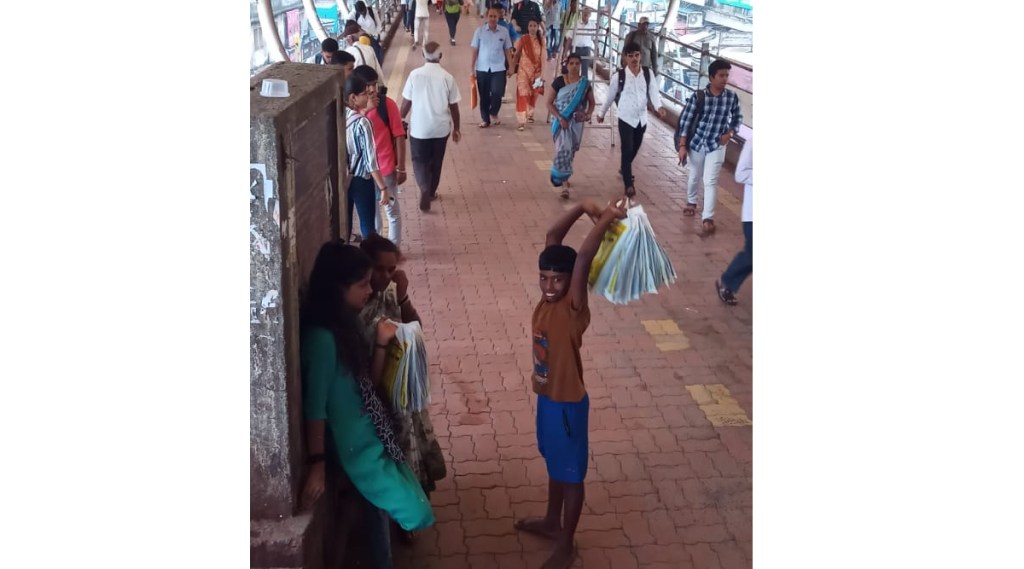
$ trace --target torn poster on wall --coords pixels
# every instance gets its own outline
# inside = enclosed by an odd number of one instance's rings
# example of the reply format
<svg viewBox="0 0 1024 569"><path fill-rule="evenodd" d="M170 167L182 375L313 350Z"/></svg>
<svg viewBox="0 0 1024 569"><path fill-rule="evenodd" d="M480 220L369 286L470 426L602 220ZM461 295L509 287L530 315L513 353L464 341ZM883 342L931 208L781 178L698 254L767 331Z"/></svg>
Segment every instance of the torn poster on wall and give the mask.
<svg viewBox="0 0 1024 569"><path fill-rule="evenodd" d="M250 257L251 271L250 294L250 324L259 324L265 321L278 323L278 294L279 270L271 266L272 252L280 246L280 208L273 181L268 178L266 165L250 163ZM253 266L261 257L265 264L261 267Z"/></svg>

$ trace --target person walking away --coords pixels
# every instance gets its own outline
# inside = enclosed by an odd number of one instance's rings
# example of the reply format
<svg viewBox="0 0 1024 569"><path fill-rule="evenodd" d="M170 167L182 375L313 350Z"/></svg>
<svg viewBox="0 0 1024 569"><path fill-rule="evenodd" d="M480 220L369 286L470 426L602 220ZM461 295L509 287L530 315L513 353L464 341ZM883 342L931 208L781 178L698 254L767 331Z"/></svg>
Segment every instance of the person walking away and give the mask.
<svg viewBox="0 0 1024 569"><path fill-rule="evenodd" d="M364 32L370 36L371 44L378 62L383 60L382 47L380 43L380 26L374 13L372 8L368 7L363 0L358 0L355 5L356 20Z"/></svg>
<svg viewBox="0 0 1024 569"><path fill-rule="evenodd" d="M431 4L430 0L416 0L416 8L415 12L416 18L414 29L414 42L411 49L415 49L421 46L425 46L429 39L429 26L430 8Z"/></svg>
<svg viewBox="0 0 1024 569"><path fill-rule="evenodd" d="M444 9L445 17L448 27L450 39L450 45L456 45L456 38L455 40L457 26L461 15L464 4L464 0L444 0Z"/></svg>
<svg viewBox="0 0 1024 569"><path fill-rule="evenodd" d="M415 176L420 190L420 211L430 211L430 202L436 198L449 134L457 145L461 138L458 103L461 99L454 77L440 65L442 54L438 42L429 42L423 50L425 64L410 73L403 88L403 101L400 112L402 118L409 117L410 152Z"/></svg>

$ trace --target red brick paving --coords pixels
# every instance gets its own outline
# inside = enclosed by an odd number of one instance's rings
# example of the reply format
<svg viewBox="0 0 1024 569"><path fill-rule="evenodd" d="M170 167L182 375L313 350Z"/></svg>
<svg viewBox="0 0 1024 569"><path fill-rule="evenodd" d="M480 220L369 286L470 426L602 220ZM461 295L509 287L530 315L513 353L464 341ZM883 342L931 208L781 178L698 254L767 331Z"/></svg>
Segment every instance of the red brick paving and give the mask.
<svg viewBox="0 0 1024 569"><path fill-rule="evenodd" d="M548 556L551 544L513 530L515 517L544 513L547 493L545 466L537 451L534 430L535 399L530 390L530 316L538 298L535 264L548 224L566 208L535 163L553 157L545 110L537 110L538 122L523 133L515 132L514 103L502 105L503 126L480 131L477 111L469 109L469 40L480 19L465 15L459 23L458 47L443 45L445 67L455 75L462 93L463 142L449 145L438 200L428 215L417 211L417 189L411 175L401 195L404 242L412 298L423 318L432 370L431 410L436 432L449 464L449 474L431 497L439 523L422 533L414 547L395 544L396 565L403 568L538 568ZM672 568L719 569L752 567L752 427L713 427L683 385L719 383L726 386L748 416L753 417L751 371L751 281L739 294L739 306L724 307L713 293L713 283L743 242L736 212L718 203L718 234L705 240L698 237L699 219L682 217L685 174L673 159L670 128L652 119L636 164L638 196L681 278L675 285L628 306L614 306L594 296L592 323L583 343L585 379L591 399L591 458L585 506L577 536L580 555L572 567L588 569ZM605 200L620 190L617 148L611 148L608 130L588 129L577 158L572 201L587 197ZM673 320L692 346L682 351L660 352L640 321ZM409 50L410 37L399 30L384 66L389 76L398 50ZM430 18L431 38L446 38L445 21L436 15ZM579 246L588 224L580 222L570 233L567 242ZM737 202L741 191L726 173L721 183ZM422 64L422 56L410 52L404 73ZM541 143L542 152L528 150L521 142Z"/></svg>

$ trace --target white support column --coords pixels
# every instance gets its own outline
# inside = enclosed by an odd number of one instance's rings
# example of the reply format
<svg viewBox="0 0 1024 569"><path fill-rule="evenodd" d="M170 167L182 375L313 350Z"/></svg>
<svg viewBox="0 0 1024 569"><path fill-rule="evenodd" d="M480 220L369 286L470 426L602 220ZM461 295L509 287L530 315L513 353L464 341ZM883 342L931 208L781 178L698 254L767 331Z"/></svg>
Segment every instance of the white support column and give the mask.
<svg viewBox="0 0 1024 569"><path fill-rule="evenodd" d="M329 37L316 11L313 0L303 0L304 11L306 18L313 30L319 41L322 42Z"/></svg>
<svg viewBox="0 0 1024 569"><path fill-rule="evenodd" d="M286 51L282 43L274 18L270 0L259 0L258 7L258 15L263 37L269 53L271 61L278 62L285 62L289 61Z"/></svg>

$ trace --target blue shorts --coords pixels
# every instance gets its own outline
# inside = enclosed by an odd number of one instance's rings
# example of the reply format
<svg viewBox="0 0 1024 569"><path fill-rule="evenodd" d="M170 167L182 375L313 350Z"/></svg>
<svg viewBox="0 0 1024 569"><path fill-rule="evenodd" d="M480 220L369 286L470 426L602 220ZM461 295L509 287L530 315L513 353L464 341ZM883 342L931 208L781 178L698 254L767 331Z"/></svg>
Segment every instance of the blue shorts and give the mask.
<svg viewBox="0 0 1024 569"><path fill-rule="evenodd" d="M556 402L543 395L538 395L536 430L539 450L545 461L550 478L557 481L576 484L583 483L586 475L589 455L588 434L589 397L587 394L580 402Z"/></svg>

